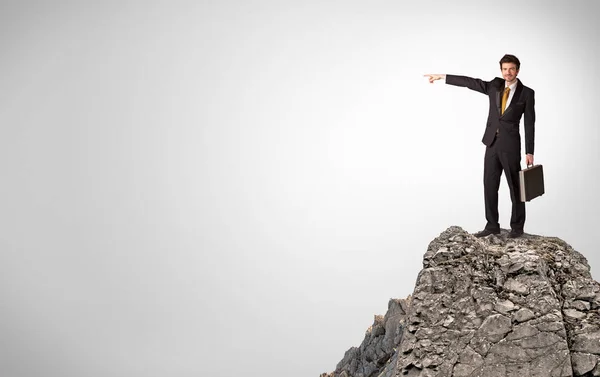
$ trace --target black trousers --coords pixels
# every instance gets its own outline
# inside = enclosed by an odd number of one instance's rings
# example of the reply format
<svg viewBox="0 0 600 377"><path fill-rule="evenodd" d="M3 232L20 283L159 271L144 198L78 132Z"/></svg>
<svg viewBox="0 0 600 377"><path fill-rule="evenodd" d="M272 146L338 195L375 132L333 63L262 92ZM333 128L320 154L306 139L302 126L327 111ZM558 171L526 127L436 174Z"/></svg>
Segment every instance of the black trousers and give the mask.
<svg viewBox="0 0 600 377"><path fill-rule="evenodd" d="M521 157L520 153L509 153L497 150L496 143L497 138L502 136L497 135L493 143L486 150L484 160L484 188L485 212L487 223L485 228L491 230L499 230L498 193L502 172L504 172L506 177L510 193L512 204L512 210L510 224L512 230L523 231L525 220L525 203L520 201L520 189L519 176Z"/></svg>

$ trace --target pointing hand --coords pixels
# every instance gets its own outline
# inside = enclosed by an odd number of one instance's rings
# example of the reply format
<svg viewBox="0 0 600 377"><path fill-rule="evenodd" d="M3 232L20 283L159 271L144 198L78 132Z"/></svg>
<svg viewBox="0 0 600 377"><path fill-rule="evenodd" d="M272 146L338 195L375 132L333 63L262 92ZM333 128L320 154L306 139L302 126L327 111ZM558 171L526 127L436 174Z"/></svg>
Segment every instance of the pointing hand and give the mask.
<svg viewBox="0 0 600 377"><path fill-rule="evenodd" d="M446 74L425 74L424 77L429 77L429 82L432 83L437 80L441 79L445 79Z"/></svg>

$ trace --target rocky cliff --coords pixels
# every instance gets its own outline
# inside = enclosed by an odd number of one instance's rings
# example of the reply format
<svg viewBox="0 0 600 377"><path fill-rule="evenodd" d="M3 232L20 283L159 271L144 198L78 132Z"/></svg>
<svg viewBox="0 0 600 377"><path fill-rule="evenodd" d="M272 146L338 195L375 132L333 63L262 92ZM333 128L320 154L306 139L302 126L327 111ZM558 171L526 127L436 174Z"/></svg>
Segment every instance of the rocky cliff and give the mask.
<svg viewBox="0 0 600 377"><path fill-rule="evenodd" d="M332 373L324 373L320 377L393 377L397 376L446 377L527 377L600 376L600 285L592 279L587 259L559 238L528 235L515 239L507 238L507 232L478 239L458 227L450 227L430 243L423 259L423 268L419 273L413 294L405 300L391 300L386 316L376 316L360 347L350 348Z"/></svg>

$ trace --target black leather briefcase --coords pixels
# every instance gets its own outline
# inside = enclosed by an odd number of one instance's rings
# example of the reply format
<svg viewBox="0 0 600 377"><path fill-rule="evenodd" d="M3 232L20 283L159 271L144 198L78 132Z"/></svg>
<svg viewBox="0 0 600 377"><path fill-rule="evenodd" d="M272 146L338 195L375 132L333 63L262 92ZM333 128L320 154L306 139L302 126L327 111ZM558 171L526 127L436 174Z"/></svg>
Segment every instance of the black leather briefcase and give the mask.
<svg viewBox="0 0 600 377"><path fill-rule="evenodd" d="M522 170L521 170L519 174L520 182L520 198L522 202L530 201L535 198L544 194L544 184L543 169L542 165L535 165Z"/></svg>

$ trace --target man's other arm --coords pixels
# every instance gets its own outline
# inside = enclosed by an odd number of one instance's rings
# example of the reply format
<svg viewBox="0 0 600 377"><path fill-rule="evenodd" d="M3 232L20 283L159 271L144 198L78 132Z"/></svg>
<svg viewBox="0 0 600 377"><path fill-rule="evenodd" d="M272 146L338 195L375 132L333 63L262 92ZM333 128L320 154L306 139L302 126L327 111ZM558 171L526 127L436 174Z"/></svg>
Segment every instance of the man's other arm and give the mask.
<svg viewBox="0 0 600 377"><path fill-rule="evenodd" d="M524 124L525 138L526 160L527 165L533 165L534 144L535 128L535 100L534 95L535 93L532 89L531 96L526 101L524 113Z"/></svg>

